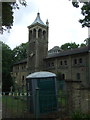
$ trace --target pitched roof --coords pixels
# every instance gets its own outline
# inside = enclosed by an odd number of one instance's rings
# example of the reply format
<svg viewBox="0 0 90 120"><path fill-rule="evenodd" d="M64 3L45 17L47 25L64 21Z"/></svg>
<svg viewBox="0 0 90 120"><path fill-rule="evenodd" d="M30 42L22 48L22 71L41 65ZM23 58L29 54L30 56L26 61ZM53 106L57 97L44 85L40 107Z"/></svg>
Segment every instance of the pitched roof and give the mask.
<svg viewBox="0 0 90 120"><path fill-rule="evenodd" d="M42 25L46 26L43 22L40 17L40 13L37 13L37 16L33 23L30 25L33 25L37 23L41 24Z"/></svg>
<svg viewBox="0 0 90 120"><path fill-rule="evenodd" d="M23 59L25 60L22 60L14 64L15 65L26 63L27 63L27 59Z"/></svg>
<svg viewBox="0 0 90 120"><path fill-rule="evenodd" d="M59 46L54 46L53 48L48 51L48 54L58 53L62 51Z"/></svg>
<svg viewBox="0 0 90 120"><path fill-rule="evenodd" d="M59 57L62 56L72 55L81 53L85 53L89 51L90 49L87 45L86 47L77 48L70 50L63 51L58 53L50 54L44 59Z"/></svg>

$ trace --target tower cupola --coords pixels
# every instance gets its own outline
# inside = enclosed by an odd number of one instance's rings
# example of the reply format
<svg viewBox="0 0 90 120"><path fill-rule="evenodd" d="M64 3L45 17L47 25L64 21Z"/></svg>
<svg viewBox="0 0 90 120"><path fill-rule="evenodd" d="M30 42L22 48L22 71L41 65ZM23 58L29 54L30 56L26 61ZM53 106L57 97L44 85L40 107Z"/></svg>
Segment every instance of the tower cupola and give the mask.
<svg viewBox="0 0 90 120"><path fill-rule="evenodd" d="M40 13L38 11L36 19L34 21L31 25L37 24L38 23L42 25L46 26L43 21L42 21L40 17Z"/></svg>

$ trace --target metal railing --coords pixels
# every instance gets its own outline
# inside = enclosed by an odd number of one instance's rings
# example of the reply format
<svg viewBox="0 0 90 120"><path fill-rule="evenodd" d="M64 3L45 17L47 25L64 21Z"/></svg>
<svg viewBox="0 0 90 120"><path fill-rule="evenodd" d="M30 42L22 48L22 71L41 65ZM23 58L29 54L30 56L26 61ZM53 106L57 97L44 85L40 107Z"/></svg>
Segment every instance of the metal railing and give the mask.
<svg viewBox="0 0 90 120"><path fill-rule="evenodd" d="M26 118L24 119L32 118L36 118L34 119L41 118L52 118L56 119L58 118L62 118L68 115L67 104L67 95L65 94L59 93L56 97L50 94L46 95L42 95L44 96L37 94L39 93L35 94L35 100L34 102L32 99L34 96L29 94L30 93L17 93L13 92L11 93L2 93L2 119L7 118ZM56 104L55 102L56 100ZM35 110L34 108L35 106ZM35 105L34 103L35 102Z"/></svg>

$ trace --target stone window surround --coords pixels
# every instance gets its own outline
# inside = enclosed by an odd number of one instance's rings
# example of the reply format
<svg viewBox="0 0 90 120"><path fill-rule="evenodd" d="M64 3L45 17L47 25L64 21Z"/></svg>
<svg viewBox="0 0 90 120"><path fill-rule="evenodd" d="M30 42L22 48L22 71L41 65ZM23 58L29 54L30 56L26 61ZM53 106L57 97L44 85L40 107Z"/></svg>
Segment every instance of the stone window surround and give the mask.
<svg viewBox="0 0 90 120"><path fill-rule="evenodd" d="M83 58L81 57L79 58L74 58L73 61L73 65L79 65L83 63Z"/></svg>
<svg viewBox="0 0 90 120"><path fill-rule="evenodd" d="M65 65L67 65L67 60L61 60L60 62L60 66Z"/></svg>
<svg viewBox="0 0 90 120"><path fill-rule="evenodd" d="M47 67L50 67L48 68L53 67L54 67L54 61L49 61L51 62L47 62Z"/></svg>

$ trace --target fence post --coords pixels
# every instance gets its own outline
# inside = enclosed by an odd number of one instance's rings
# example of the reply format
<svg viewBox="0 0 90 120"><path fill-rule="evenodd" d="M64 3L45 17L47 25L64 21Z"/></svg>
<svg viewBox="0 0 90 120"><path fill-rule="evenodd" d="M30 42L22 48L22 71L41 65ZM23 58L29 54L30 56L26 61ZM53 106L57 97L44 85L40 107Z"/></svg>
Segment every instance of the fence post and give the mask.
<svg viewBox="0 0 90 120"><path fill-rule="evenodd" d="M36 91L35 98L35 119L37 120L39 117L39 88L37 86L35 93Z"/></svg>

